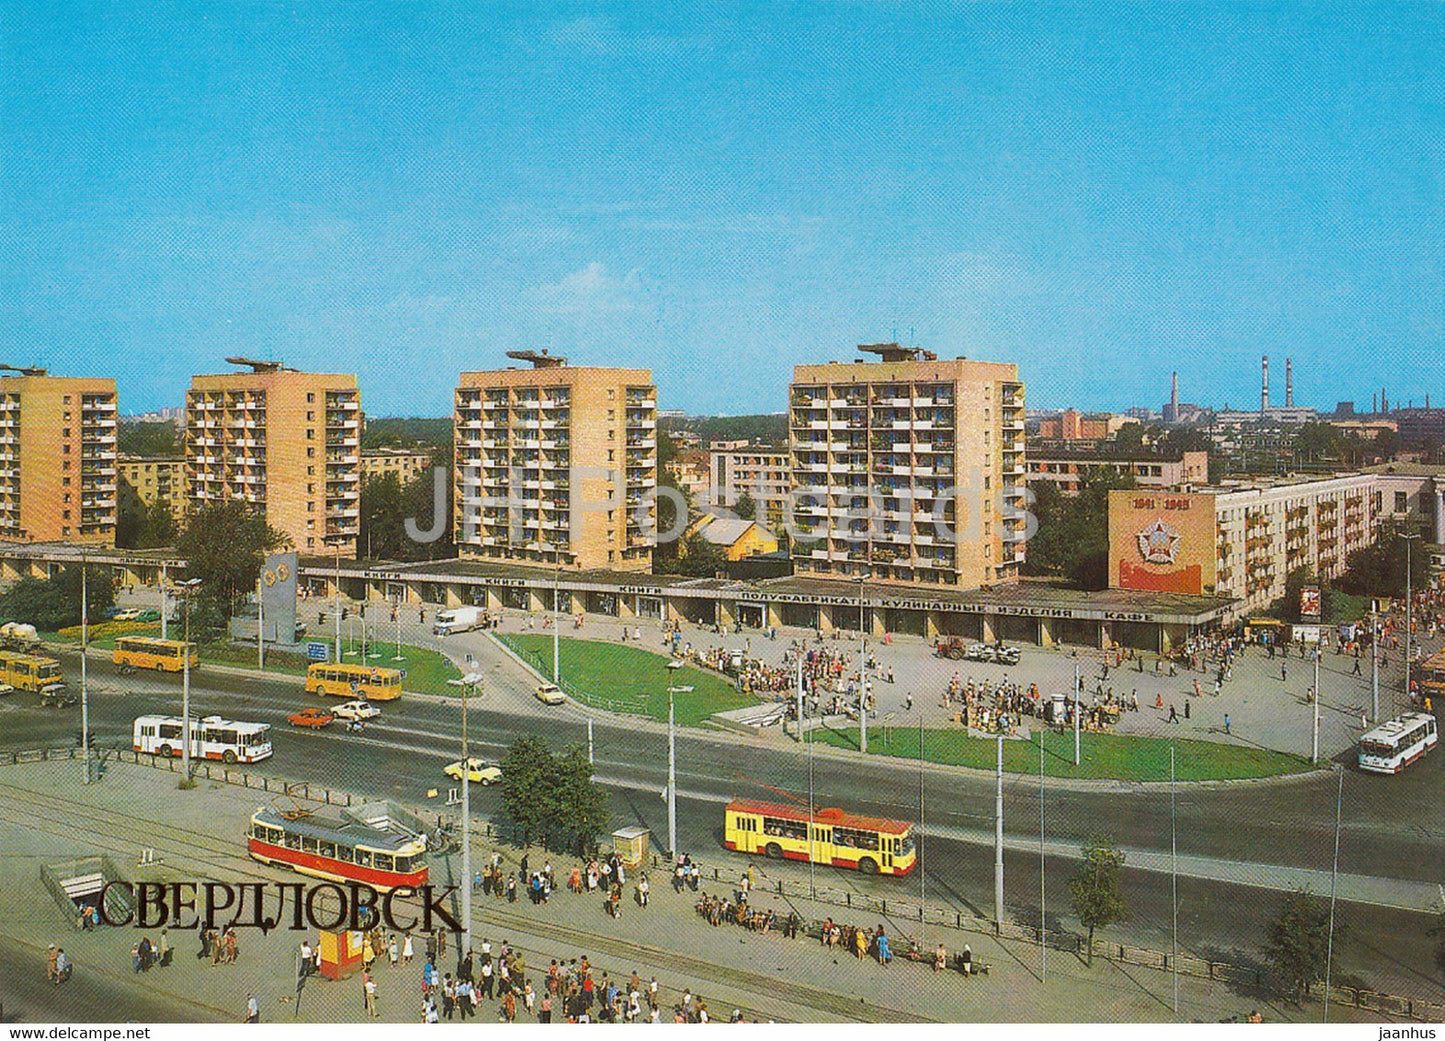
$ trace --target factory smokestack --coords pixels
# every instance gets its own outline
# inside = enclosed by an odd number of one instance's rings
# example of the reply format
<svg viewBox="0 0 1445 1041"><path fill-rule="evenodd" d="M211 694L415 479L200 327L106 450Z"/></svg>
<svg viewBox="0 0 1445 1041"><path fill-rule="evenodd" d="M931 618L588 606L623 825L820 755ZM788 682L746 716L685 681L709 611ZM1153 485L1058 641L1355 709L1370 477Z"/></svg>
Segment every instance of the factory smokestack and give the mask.
<svg viewBox="0 0 1445 1041"><path fill-rule="evenodd" d="M1178 376L1177 371L1172 373L1170 405L1171 403L1171 414L1170 418L1171 422L1178 422L1179 418L1179 397Z"/></svg>
<svg viewBox="0 0 1445 1041"><path fill-rule="evenodd" d="M1371 410L1372 414L1378 413L1378 394L1373 392L1372 393L1372 405Z"/></svg>
<svg viewBox="0 0 1445 1041"><path fill-rule="evenodd" d="M1267 412L1269 405L1269 368L1268 355L1262 356L1262 380L1261 403L1261 414Z"/></svg>
<svg viewBox="0 0 1445 1041"><path fill-rule="evenodd" d="M1292 359L1286 357L1286 392L1285 407L1293 407L1292 366Z"/></svg>

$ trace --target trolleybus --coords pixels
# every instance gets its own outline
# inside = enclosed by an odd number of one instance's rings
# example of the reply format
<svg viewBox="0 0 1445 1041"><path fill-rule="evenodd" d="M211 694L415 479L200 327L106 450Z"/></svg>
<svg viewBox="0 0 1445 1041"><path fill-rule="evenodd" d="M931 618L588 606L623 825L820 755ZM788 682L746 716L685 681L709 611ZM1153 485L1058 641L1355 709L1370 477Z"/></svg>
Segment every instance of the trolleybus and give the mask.
<svg viewBox="0 0 1445 1041"><path fill-rule="evenodd" d="M735 799L725 809L725 846L730 850L777 859L789 859L856 869L863 873L905 875L912 871L917 861L911 823L848 813L838 808L820 808L810 814L806 807Z"/></svg>
<svg viewBox="0 0 1445 1041"><path fill-rule="evenodd" d="M426 845L421 837L400 831L380 829L342 811L344 817L325 817L314 814L289 815L272 808L259 808L251 817L248 832L248 853L262 863L286 865L301 873L337 882L362 882L384 891L404 886L419 887L427 883Z"/></svg>
<svg viewBox="0 0 1445 1041"><path fill-rule="evenodd" d="M1437 720L1433 715L1418 712L1404 714L1381 724L1363 734L1358 744L1358 765L1361 770L1391 774L1396 773L1424 755L1438 743Z"/></svg>
<svg viewBox="0 0 1445 1041"><path fill-rule="evenodd" d="M122 636L117 638L113 654L113 662L123 669L143 669L178 673L184 670L186 655L190 660L190 669L195 670L198 666L198 656L196 644L182 641L143 636Z"/></svg>
<svg viewBox="0 0 1445 1041"><path fill-rule="evenodd" d="M223 761L228 764L255 762L272 756L271 727L267 724L226 720L216 715L191 719L191 757ZM180 757L184 746L182 717L147 715L135 719L133 731L133 747L136 752L172 757Z"/></svg>
<svg viewBox="0 0 1445 1041"><path fill-rule="evenodd" d="M370 701L392 700L401 697L401 671L396 669L346 663L316 663L309 666L306 681L306 692L350 698L364 698Z"/></svg>

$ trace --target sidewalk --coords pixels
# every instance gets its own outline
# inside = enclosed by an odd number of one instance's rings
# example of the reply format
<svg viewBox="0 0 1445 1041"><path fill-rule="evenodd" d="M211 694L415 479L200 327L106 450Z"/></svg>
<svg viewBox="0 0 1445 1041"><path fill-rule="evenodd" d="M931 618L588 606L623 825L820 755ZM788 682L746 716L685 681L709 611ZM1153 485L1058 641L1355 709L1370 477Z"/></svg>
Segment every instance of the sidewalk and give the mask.
<svg viewBox="0 0 1445 1041"><path fill-rule="evenodd" d="M1038 947L929 926L921 940L931 947L941 938L952 952L969 942L976 960L993 966L989 976L967 979L898 960L889 968L824 949L814 941L751 933L734 926L710 927L693 911L698 893L673 894L665 878L654 878L651 906L643 911L629 901L619 921L605 916L600 897L575 896L564 889L543 906L475 897L475 940L509 941L526 952L530 976L543 976L549 959L587 955L611 976L657 976L669 1007L685 986L704 997L720 1021L736 1006L755 1017L811 1021L916 1019L947 1021L1214 1021L1259 1007L1268 1021L1319 1021L1320 1008L1282 1009L1264 995L1234 992L1225 983L1180 976L1180 1014L1172 1013L1173 978L1164 972L1102 961L1087 969L1077 958L1050 950L1043 981ZM192 792L176 791L172 774L115 764L100 784L82 788L74 764L46 763L5 768L0 774L0 823L7 836L5 856L10 877L36 879L42 861L105 852L134 880L297 881L298 876L257 865L245 856L242 832L259 799L254 791L206 783ZM294 958L302 933L242 931L239 963L214 967L195 958L195 934L173 935L174 965L132 974L128 950L142 933L132 929L77 933L40 886L12 885L0 892L0 934L35 951L57 941L72 953L78 974L109 976L123 993L172 1001L178 1019L210 1012L233 1020L250 990L260 995L268 1021L286 1021L295 1009ZM364 1022L358 979L334 983L312 978L301 995L299 1022ZM420 1010L420 961L408 967L377 969L379 1011L386 1021L414 1021ZM839 907L775 900L780 916L793 909L811 920L838 914ZM444 885L461 858L433 861L432 883ZM1384 1020L1355 1010L1336 1008L1331 1020ZM154 846L159 864L140 868L137 855L142 846ZM885 921L898 949L903 935L919 926ZM115 1007L90 1013L95 1020L126 1018L127 1010ZM478 841L473 850L474 869L485 864L492 848ZM553 857L559 883L575 861ZM539 868L547 855L534 849L530 861Z"/></svg>

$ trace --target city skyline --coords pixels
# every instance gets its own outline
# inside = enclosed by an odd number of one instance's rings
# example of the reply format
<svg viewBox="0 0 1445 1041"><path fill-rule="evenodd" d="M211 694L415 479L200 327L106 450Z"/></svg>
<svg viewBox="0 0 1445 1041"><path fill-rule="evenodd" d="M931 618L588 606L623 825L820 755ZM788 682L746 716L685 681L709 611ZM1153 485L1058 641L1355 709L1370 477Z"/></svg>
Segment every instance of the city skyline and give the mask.
<svg viewBox="0 0 1445 1041"><path fill-rule="evenodd" d="M60 6L15 11L6 26L0 136L0 305L10 337L6 360L78 375L115 373L127 412L178 406L191 374L219 372L230 353L275 358L311 371L357 371L369 413L446 415L456 373L490 366L508 349L554 349L580 365L652 367L662 402L698 415L780 410L792 365L849 356L854 344L895 339L951 356L1017 363L1036 407L1158 408L1177 369L1184 400L1248 409L1257 398L1258 355L1294 357L1296 401L1328 410L1341 398L1362 405L1383 382L1398 402L1438 395L1419 362L1441 351L1445 169L1438 69L1445 57L1433 6L1082 8L909 7L674 9L548 6L537 10L416 8L405 14L294 9L267 4L101 14Z"/></svg>

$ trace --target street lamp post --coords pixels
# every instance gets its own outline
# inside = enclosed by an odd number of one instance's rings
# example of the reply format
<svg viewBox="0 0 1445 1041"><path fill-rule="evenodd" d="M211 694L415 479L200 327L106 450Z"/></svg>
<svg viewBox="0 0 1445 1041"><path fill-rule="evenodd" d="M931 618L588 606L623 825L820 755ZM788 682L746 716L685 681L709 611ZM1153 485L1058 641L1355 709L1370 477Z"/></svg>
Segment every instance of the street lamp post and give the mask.
<svg viewBox="0 0 1445 1041"><path fill-rule="evenodd" d="M460 687L461 693L461 816L462 820L461 835L462 856L461 887L462 936L459 954L459 963L471 949L472 909L472 885L470 823L470 767L467 717L468 695L481 685L484 678L480 673L473 672L447 682Z"/></svg>
<svg viewBox="0 0 1445 1041"><path fill-rule="evenodd" d="M197 578L178 583L184 600L183 645L183 685L182 746L183 780L188 782L191 776L191 750L192 742L190 712L190 661L191 653L189 637L190 594L199 585L201 580Z"/></svg>
<svg viewBox="0 0 1445 1041"><path fill-rule="evenodd" d="M1376 601L1372 600L1371 605L1371 638L1370 642L1371 672L1372 710L1371 721L1375 723L1379 723L1379 672L1378 645L1379 631L1376 613Z"/></svg>
<svg viewBox="0 0 1445 1041"><path fill-rule="evenodd" d="M88 648L88 592L86 558L82 551L81 556L81 679L82 731L81 737L83 752L84 784L89 785L93 779L91 763L88 718L88 674L87 670Z"/></svg>
<svg viewBox="0 0 1445 1041"><path fill-rule="evenodd" d="M674 694L692 692L695 688L690 685L668 686L669 704L668 731L668 823L669 855L675 858L677 851L676 822L676 759Z"/></svg>
<svg viewBox="0 0 1445 1041"><path fill-rule="evenodd" d="M163 640L168 638L167 597L166 587L167 583L167 563L162 560L160 581L161 623L161 636Z"/></svg>
<svg viewBox="0 0 1445 1041"><path fill-rule="evenodd" d="M560 668L560 659L559 655L560 641L559 587L560 581L560 566L554 566L553 603L553 658L552 681L554 685L559 684Z"/></svg>
<svg viewBox="0 0 1445 1041"><path fill-rule="evenodd" d="M336 553L336 560L334 582L334 620L335 634L334 661L340 664L341 658L341 619L340 596L340 574L341 542L339 536L334 542Z"/></svg>

